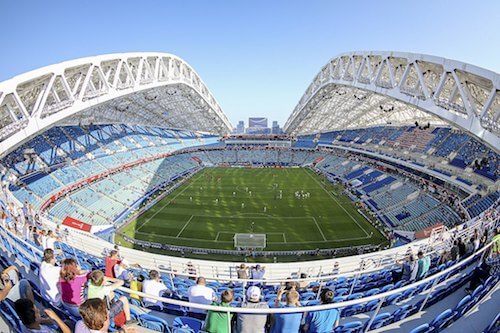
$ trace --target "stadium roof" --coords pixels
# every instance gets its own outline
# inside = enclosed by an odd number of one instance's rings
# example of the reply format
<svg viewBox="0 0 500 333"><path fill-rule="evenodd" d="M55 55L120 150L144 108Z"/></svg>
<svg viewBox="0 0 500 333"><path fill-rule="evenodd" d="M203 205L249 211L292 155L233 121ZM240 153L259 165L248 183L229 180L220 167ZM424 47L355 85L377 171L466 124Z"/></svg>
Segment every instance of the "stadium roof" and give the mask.
<svg viewBox="0 0 500 333"><path fill-rule="evenodd" d="M286 132L295 135L323 132L334 130L390 124L395 125L404 125L429 122L436 125L447 123L471 133L487 143L497 150L500 145L500 127L498 121L500 117L500 75L491 71L468 64L443 58L419 54L392 52L354 52L339 55L326 64L317 75L307 89L284 126Z"/></svg>
<svg viewBox="0 0 500 333"><path fill-rule="evenodd" d="M232 129L231 124L219 105L199 76L185 61L171 54L159 53L125 53L98 56L73 60L31 71L0 83L0 154L43 131L55 125L114 123L125 123L192 130L227 135Z"/></svg>

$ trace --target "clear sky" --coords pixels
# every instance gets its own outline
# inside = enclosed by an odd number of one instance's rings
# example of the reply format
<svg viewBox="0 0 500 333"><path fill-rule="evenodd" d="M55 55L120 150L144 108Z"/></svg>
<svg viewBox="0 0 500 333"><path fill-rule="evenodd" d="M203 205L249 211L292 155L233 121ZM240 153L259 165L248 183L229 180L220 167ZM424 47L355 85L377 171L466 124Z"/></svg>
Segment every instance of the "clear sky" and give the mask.
<svg viewBox="0 0 500 333"><path fill-rule="evenodd" d="M83 1L14 1L2 0L0 4L0 38L2 45L0 52L0 81L33 69L67 60L94 55L119 52L146 51L168 52L183 58L196 70L212 92L233 124L250 116L264 116L283 125L310 82L324 64L340 53L358 50L388 50L429 54L463 61L500 73L500 1L438 1L306 1L220 1L208 0L150 1L146 0L134 1Z"/></svg>

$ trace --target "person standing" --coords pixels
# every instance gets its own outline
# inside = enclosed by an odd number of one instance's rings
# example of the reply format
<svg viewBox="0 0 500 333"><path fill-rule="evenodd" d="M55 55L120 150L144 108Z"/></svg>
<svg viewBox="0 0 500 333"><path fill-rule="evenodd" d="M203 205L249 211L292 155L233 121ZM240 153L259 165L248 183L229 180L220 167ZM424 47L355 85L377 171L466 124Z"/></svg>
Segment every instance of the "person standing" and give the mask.
<svg viewBox="0 0 500 333"><path fill-rule="evenodd" d="M242 333L264 333L266 326L268 318L266 314L249 314L239 313L237 321L237 332ZM250 286L247 291L247 300L241 304L241 308L264 309L270 308L266 302L260 302L261 292L259 287L255 286Z"/></svg>
<svg viewBox="0 0 500 333"><path fill-rule="evenodd" d="M196 281L196 285L192 286L188 289L188 298L190 303L204 304L206 305L213 304L211 303L217 299L216 295L214 291L210 288L206 286L206 282L205 278L200 276ZM194 308L190 308L190 311L196 313L205 313L208 311Z"/></svg>
<svg viewBox="0 0 500 333"><path fill-rule="evenodd" d="M340 314L338 309L326 309L328 310L323 310L311 312L307 313L304 327L304 331L312 333L331 332L334 328L338 326L339 322ZM334 294L332 290L327 289L323 289L320 295L321 304L329 304L333 303Z"/></svg>
<svg viewBox="0 0 500 333"><path fill-rule="evenodd" d="M227 312L221 312L209 310L206 318L204 330L210 333L229 333L229 328L228 323L230 323L233 317L233 313L230 314L229 320ZM222 292L221 297L221 302L213 302L212 305L217 306L226 307L230 307L232 302L234 298L234 294L231 289L227 289Z"/></svg>
<svg viewBox="0 0 500 333"><path fill-rule="evenodd" d="M271 333L279 333L298 332L299 330L302 317L302 313L297 313L274 314L273 319L273 324L271 329ZM285 287L281 287L277 295L274 306L276 308L283 308L300 307L301 305L299 301L300 296L298 292L294 289L287 291L285 297L286 301L286 305L282 306L281 301L282 296L285 292Z"/></svg>

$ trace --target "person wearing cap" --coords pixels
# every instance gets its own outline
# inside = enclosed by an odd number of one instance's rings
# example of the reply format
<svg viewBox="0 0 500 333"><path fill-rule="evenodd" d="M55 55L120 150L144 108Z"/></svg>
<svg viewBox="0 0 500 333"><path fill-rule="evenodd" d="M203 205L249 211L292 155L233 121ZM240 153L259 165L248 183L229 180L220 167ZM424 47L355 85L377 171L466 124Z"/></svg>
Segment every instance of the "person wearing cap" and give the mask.
<svg viewBox="0 0 500 333"><path fill-rule="evenodd" d="M237 332L242 333L264 333L268 319L267 314L250 314L238 313L237 328ZM246 295L246 301L242 303L241 308L264 309L270 308L266 302L260 302L261 292L260 288L256 286L252 286L248 288Z"/></svg>
<svg viewBox="0 0 500 333"><path fill-rule="evenodd" d="M196 285L192 286L188 289L188 298L190 303L193 303L209 305L218 298L217 297L213 289L206 286L206 282L205 278L200 276L196 281ZM194 313L205 313L208 311L194 308L190 308L190 311Z"/></svg>
<svg viewBox="0 0 500 333"><path fill-rule="evenodd" d="M324 310L316 311L305 314L305 320L304 331L312 333L331 332L334 328L338 326L339 322L340 315L338 309L328 309ZM333 303L334 292L328 289L323 289L320 295L321 304L329 304Z"/></svg>
<svg viewBox="0 0 500 333"><path fill-rule="evenodd" d="M132 273L126 270L129 265L128 261L124 258L122 261L114 265L113 270L114 272L114 276L118 279L125 281L125 283L129 283L132 277Z"/></svg>
<svg viewBox="0 0 500 333"><path fill-rule="evenodd" d="M298 332L300 327L302 317L302 313L273 314L273 322L271 330L271 333L279 333ZM281 287L277 295L275 302L274 307L279 308L299 307L301 305L299 301L300 297L298 292L294 289L287 291L285 297L286 301L286 305L281 305L281 299L286 290L286 287Z"/></svg>

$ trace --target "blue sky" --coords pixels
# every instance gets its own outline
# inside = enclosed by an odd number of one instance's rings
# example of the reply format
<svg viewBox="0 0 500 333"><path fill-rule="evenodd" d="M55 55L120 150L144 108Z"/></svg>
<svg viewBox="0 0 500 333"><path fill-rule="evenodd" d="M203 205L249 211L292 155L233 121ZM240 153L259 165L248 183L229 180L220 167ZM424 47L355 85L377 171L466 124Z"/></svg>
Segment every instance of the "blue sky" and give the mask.
<svg viewBox="0 0 500 333"><path fill-rule="evenodd" d="M157 51L175 54L187 61L200 75L221 105L233 124L250 116L263 116L284 123L309 84L321 67L337 54L357 50L389 50L430 54L463 61L500 73L500 1L269 1L49 1L0 1L0 38L3 44L0 53L0 81L33 69L71 59L107 53L141 51Z"/></svg>

